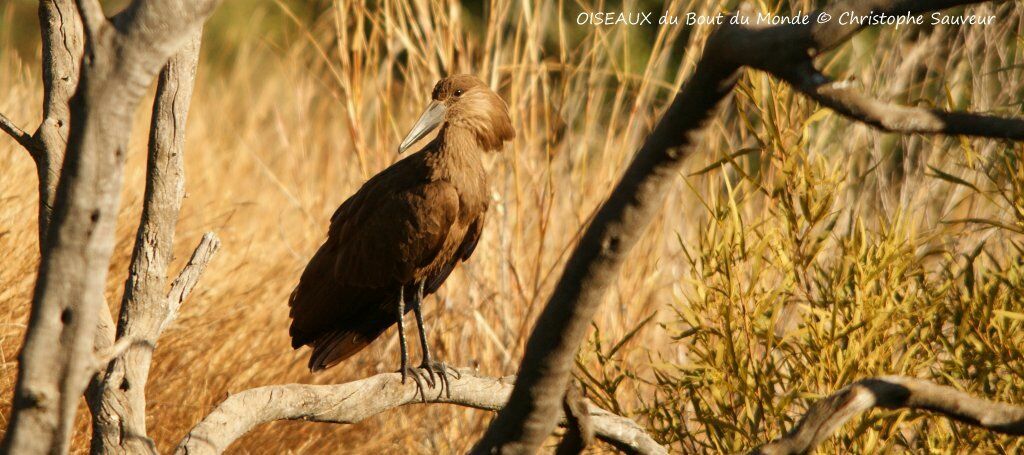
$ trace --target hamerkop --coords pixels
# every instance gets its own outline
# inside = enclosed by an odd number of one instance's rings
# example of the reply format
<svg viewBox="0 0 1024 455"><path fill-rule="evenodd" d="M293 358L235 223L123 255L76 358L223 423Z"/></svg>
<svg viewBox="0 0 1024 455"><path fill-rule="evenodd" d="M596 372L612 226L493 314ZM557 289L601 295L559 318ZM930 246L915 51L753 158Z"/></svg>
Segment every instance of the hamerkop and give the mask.
<svg viewBox="0 0 1024 455"><path fill-rule="evenodd" d="M488 205L488 181L481 158L483 153L500 150L505 142L514 138L514 131L505 101L474 76L460 75L441 79L434 88L430 104L398 148L400 154L435 129L440 128L435 140L371 178L338 208L331 219L327 240L312 257L290 298L292 347L312 346L309 368L314 372L333 366L357 353L397 322L400 341L402 379L411 374L421 387L419 373L433 383L434 372L446 383L446 365L431 360L422 315L422 299L438 290L457 264L468 259L479 241ZM409 368L403 317L411 309L415 313L423 357L420 371Z"/></svg>

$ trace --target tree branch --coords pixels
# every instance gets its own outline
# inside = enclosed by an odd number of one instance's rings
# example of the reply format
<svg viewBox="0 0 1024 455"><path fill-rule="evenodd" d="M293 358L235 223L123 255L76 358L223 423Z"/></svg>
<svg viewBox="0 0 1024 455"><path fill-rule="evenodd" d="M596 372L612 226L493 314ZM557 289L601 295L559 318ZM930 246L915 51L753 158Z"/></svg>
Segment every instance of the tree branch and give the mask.
<svg viewBox="0 0 1024 455"><path fill-rule="evenodd" d="M41 151L41 146L32 136L21 129L17 126L7 117L0 113L0 129L9 135L24 148L30 153L34 160L38 160L37 156Z"/></svg>
<svg viewBox="0 0 1024 455"><path fill-rule="evenodd" d="M585 448L591 444L595 435L587 403L575 382L570 381L570 385L566 392L563 404L564 426L566 427L566 431L556 450L555 455L574 455L582 453Z"/></svg>
<svg viewBox="0 0 1024 455"><path fill-rule="evenodd" d="M87 39L92 40L97 40L100 34L102 29L108 22L101 5L98 0L75 0L86 34Z"/></svg>
<svg viewBox="0 0 1024 455"><path fill-rule="evenodd" d="M218 0L134 0L118 18L116 25L97 30L98 14L95 0L82 0L79 5L90 30L81 62L79 82L70 101L70 130L53 206L43 243L42 254L25 341L19 357L19 373L14 395L11 417L0 451L4 453L34 454L66 452L79 402L91 377L98 314L104 309L104 290L112 248L133 111L160 68L198 31Z"/></svg>
<svg viewBox="0 0 1024 455"><path fill-rule="evenodd" d="M775 455L808 453L838 430L848 420L875 407L890 409L913 409L933 412L955 420L1004 434L1024 435L1024 407L981 399L947 386L938 385L924 380L895 376L888 376L861 380L844 388L830 396L815 403L792 431L785 436L752 451L751 454Z"/></svg>
<svg viewBox="0 0 1024 455"><path fill-rule="evenodd" d="M94 406L92 453L146 453L155 446L147 437L145 389L152 360L152 353L166 320L174 314L182 303L184 296L167 297L164 293L167 281L167 269L173 253L174 233L185 192L184 165L185 129L197 68L202 28L193 33L189 43L167 62L160 74L151 119L146 185L142 211L117 325L117 342L125 339L142 341L130 345L124 354L109 363L100 387L90 391L90 395L100 395L89 400ZM220 243L212 233L205 235L196 252L202 254L199 270L191 275L190 286L195 286L203 268ZM133 384L129 388L121 387L123 383ZM188 270L196 268L190 263Z"/></svg>
<svg viewBox="0 0 1024 455"><path fill-rule="evenodd" d="M813 13L809 24L765 25L726 24L715 30L708 39L697 66L655 128L650 134L609 196L599 209L567 262L562 275L529 337L509 404L499 412L473 450L473 454L533 454L554 429L574 357L608 288L616 279L624 259L659 209L684 159L694 152L707 122L715 113L720 103L731 93L740 70L745 67L786 74L782 69L796 66L843 42L866 25L816 20L824 12L836 18L845 11L858 15L873 13L921 13L954 6L984 2L980 0L851 0L835 2L823 12ZM1004 130L981 134L990 137L1018 137L1017 120L1001 120L970 114L932 114L943 123L928 122L914 128L939 132L978 133L985 125ZM822 85L820 78L810 78L812 84ZM896 121L895 126L903 128L908 126Z"/></svg>
<svg viewBox="0 0 1024 455"><path fill-rule="evenodd" d="M348 383L333 385L313 385L293 384L259 387L231 395L192 429L178 445L176 453L181 455L212 454L222 453L235 441L259 425L278 420L299 420L345 424L353 424L380 413L404 405L420 403L446 403L493 411L501 408L506 402L512 387L513 377L495 378L480 376L468 369L460 369L461 377L450 379L450 398L439 386L425 389L425 397L421 396L413 380L403 385L399 373L387 373ZM667 454L666 449L658 444L633 421L602 410L588 401L591 423L597 436L601 439L635 454Z"/></svg>
<svg viewBox="0 0 1024 455"><path fill-rule="evenodd" d="M208 232L203 236L186 265L175 279L167 296L168 304L167 312L158 329L156 336L159 337L166 328L176 319L179 309L197 284L209 262L221 245L220 239L212 232Z"/></svg>
<svg viewBox="0 0 1024 455"><path fill-rule="evenodd" d="M844 116L887 132L930 134L961 135L1014 140L1019 141L1024 140L1024 119L1009 118L962 112L951 112L935 109L928 109L891 104L868 97L854 90L849 83L834 81L818 71L809 59L797 65L771 68L770 72L812 99Z"/></svg>
<svg viewBox="0 0 1024 455"><path fill-rule="evenodd" d="M81 21L73 0L41 0L38 8L42 46L43 106L43 120L33 136L43 149L36 157L36 163L39 191L39 246L42 254L46 244L45 239L56 194L57 185L66 150L70 121L70 100L77 88L84 46L84 39Z"/></svg>

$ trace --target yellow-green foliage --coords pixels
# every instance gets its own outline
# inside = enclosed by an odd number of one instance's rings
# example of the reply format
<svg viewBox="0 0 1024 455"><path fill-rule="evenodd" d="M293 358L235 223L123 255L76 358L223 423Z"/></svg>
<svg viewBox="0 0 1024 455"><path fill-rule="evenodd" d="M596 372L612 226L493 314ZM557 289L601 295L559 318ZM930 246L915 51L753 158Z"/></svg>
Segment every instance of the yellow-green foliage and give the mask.
<svg viewBox="0 0 1024 455"><path fill-rule="evenodd" d="M1022 404L1024 385L1024 210L1024 146L1001 141L909 137L871 132L804 101L786 87L759 74L748 74L718 127L729 132L707 140L717 159L692 164L694 171L681 176L697 200L684 215L693 226L677 236L684 264L673 291L672 316L661 324L677 350L652 354L649 374L642 374L602 346L610 342L599 334L581 360L599 368L577 374L589 391L609 408L642 402L636 413L662 441L683 452L737 453L790 431L811 403L860 378L893 374L926 378L994 400ZM936 30L920 34L909 44L905 33L867 32L821 60L834 74L861 78L864 90L905 103L932 99L937 107L1020 115L1022 82L1006 74L1018 72L1024 59L1019 11L998 10L1013 34L974 29ZM1016 452L1023 442L917 412L876 411L854 420L821 447L826 453L931 452ZM922 59L920 47L936 43L941 59ZM985 62L972 67L958 59Z"/></svg>
<svg viewBox="0 0 1024 455"><path fill-rule="evenodd" d="M700 55L708 27L580 27L574 20L580 11L712 12L736 9L737 1L611 2L318 1L226 0L209 22L187 133L186 198L177 232L175 271L204 232L213 229L224 244L176 322L159 341L147 390L149 432L163 453L228 393L259 385L291 382L338 383L397 368L397 339L393 331L339 367L314 377L304 369L306 352L290 350L286 297L323 237L333 210L367 178L393 162L397 145L426 102L435 79L447 72L474 72L496 88L512 108L518 138L502 153L487 157L494 197L480 246L425 306L437 357L493 375L515 374L525 339L578 235ZM594 323L593 341L580 352L578 375L594 402L637 419L678 452L735 452L769 440L789 428L812 401L864 376L897 373L929 378L990 398L1021 403L1022 369L1024 182L1021 145L995 141L880 134L821 109L762 74L750 72L716 118L644 237L634 249ZM995 26L869 29L821 59L822 69L885 100L1019 116L1024 89L1024 7L1019 1L974 8L1000 16ZM404 407L350 427L285 421L261 427L231 447L235 453L458 453L467 450L486 426L488 413L436 405ZM37 265L35 172L28 154L0 136L0 405L6 418ZM974 448L1012 453L1021 443L913 413L874 412L849 424L824 447L830 453L858 453L895 446L946 453ZM0 2L0 111L27 128L40 119L41 93L34 1ZM140 106L130 149L107 300L114 309L120 300L143 191L148 105ZM749 1L762 11L810 11L823 1ZM82 406L73 443L78 453L88 450L88 413Z"/></svg>

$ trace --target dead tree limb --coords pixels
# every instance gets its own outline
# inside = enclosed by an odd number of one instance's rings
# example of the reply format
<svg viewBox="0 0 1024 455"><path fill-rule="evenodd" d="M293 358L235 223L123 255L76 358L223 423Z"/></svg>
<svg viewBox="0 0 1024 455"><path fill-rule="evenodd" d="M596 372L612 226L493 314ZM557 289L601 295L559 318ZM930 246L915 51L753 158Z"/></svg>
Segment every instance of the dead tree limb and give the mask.
<svg viewBox="0 0 1024 455"><path fill-rule="evenodd" d="M593 425L590 420L590 414L588 408L588 403L575 383L571 381L563 402L564 424L566 431L556 450L555 455L574 455L582 453L593 441L594 435Z"/></svg>
<svg viewBox="0 0 1024 455"><path fill-rule="evenodd" d="M197 28L184 47L167 62L160 74L152 113L148 149L146 185L141 216L118 319L116 340L137 340L125 352L110 363L97 387L89 391L93 414L92 453L136 453L155 452L155 446L147 435L145 417L146 402L145 393L154 348L165 321L180 305L181 299L166 296L167 271L173 252L174 232L185 191L184 180L184 150L186 122L197 68L202 28Z"/></svg>
<svg viewBox="0 0 1024 455"><path fill-rule="evenodd" d="M84 41L81 22L72 0L44 0L39 2L38 12L40 21L42 52L41 66L43 78L43 120L33 135L29 134L5 116L0 113L0 129L13 138L30 154L36 165L39 187L39 245L42 250L56 191L56 187L65 152L70 121L69 102L77 86Z"/></svg>
<svg viewBox="0 0 1024 455"><path fill-rule="evenodd" d="M0 113L0 131L4 132L10 136L31 154L34 160L36 160L37 154L41 152L41 145L37 142L33 136L27 133L16 125L8 118Z"/></svg>
<svg viewBox="0 0 1024 455"><path fill-rule="evenodd" d="M731 93L741 69L747 67L764 70L776 75L792 76L793 68L804 67L823 51L839 45L861 29L863 25L817 20L824 12L836 18L845 11L856 15L877 14L921 13L961 5L980 3L984 0L849 0L836 2L822 12L812 13L811 23L773 26L728 24L720 27L709 37L697 66L597 213L568 260L563 273L528 340L509 404L499 412L473 450L473 454L533 454L555 428L574 357L609 286L615 281L624 258L640 237L658 210L684 159L694 153L706 123L715 113L721 102ZM983 119L975 115L950 114L922 127L892 121L890 130L911 132L973 134L988 137L1020 138L1022 130L1020 120ZM845 112L856 120L879 126L878 121L849 109ZM827 83L815 77L799 86L808 89Z"/></svg>
<svg viewBox="0 0 1024 455"><path fill-rule="evenodd" d="M752 454L775 455L808 453L833 434L848 420L875 407L890 409L908 409L928 411L966 423L1004 434L1024 435L1024 407L980 399L948 386L943 386L919 379L895 376L863 379L815 403L792 431L779 439L753 450Z"/></svg>
<svg viewBox="0 0 1024 455"><path fill-rule="evenodd" d="M176 453L181 455L214 454L222 453L235 441L259 425L278 420L300 420L331 423L352 424L394 408L415 403L446 403L493 411L501 408L508 398L514 377L496 378L480 376L468 369L462 369L460 378L450 380L450 397L439 386L425 389L425 399L412 381L402 385L399 373L385 373L349 383L333 385L314 385L294 384L267 386L251 389L231 395L192 429L178 445ZM666 454L666 449L658 444L632 420L612 414L585 400L591 424L597 437L629 453L638 454Z"/></svg>
<svg viewBox="0 0 1024 455"><path fill-rule="evenodd" d="M25 341L19 357L19 371L13 402L11 419L0 450L5 453L33 454L66 452L79 400L92 374L94 337L99 311L105 311L103 290L112 249L125 158L133 111L160 68L195 32L217 4L217 0L135 0L111 22L104 18L97 0L78 1L87 36L76 88L70 100L70 124L67 148L42 249L42 256Z"/></svg>

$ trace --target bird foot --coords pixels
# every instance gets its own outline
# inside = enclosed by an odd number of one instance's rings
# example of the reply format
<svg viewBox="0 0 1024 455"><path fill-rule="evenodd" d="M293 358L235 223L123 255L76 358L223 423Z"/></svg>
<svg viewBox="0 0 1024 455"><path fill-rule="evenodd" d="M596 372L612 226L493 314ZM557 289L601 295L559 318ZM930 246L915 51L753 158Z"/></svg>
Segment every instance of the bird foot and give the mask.
<svg viewBox="0 0 1024 455"><path fill-rule="evenodd" d="M420 368L415 368L407 366L404 366L397 371L401 374L401 380L402 384L405 384L407 378L411 378L417 387L417 390L421 396L423 403L428 403L425 394L424 381L428 380L428 375ZM433 379L431 377L429 384L430 389L434 387Z"/></svg>
<svg viewBox="0 0 1024 455"><path fill-rule="evenodd" d="M461 373L443 362L425 361L420 365L419 369L425 372L424 375L432 389L439 382L447 397L451 398L449 377L457 379L461 379ZM437 382L435 382L434 375L438 375Z"/></svg>

